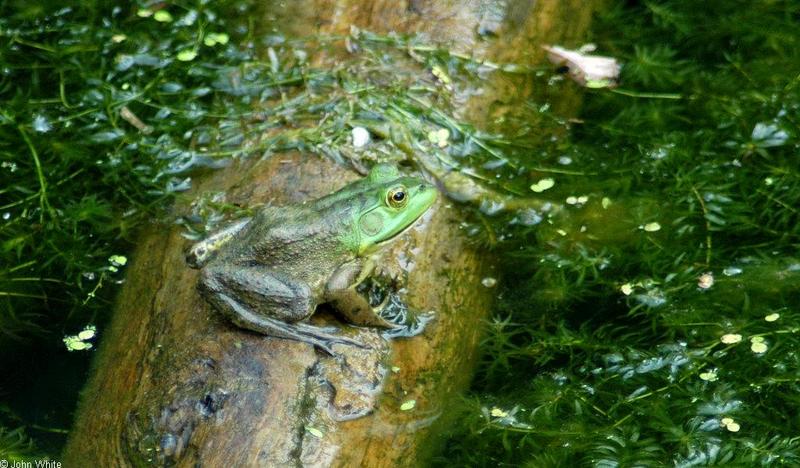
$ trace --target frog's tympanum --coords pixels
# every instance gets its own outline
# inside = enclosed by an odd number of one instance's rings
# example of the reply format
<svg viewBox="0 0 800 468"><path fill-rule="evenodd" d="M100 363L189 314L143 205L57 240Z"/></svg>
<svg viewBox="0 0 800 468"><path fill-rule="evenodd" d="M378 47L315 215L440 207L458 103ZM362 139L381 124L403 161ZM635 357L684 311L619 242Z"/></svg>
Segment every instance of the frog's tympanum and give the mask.
<svg viewBox="0 0 800 468"><path fill-rule="evenodd" d="M375 265L371 257L387 242L397 237L430 208L437 195L436 187L420 179L401 175L393 166L381 164L374 167L367 176L319 199L290 206L261 208L252 218L241 220L197 244L190 250L187 260L194 267L203 267L199 288L208 301L238 326L273 336L297 340L312 344L330 353L332 343L360 344L329 329L306 323L319 304L329 303L352 324L377 327L397 327L383 318L355 288L373 273Z"/></svg>

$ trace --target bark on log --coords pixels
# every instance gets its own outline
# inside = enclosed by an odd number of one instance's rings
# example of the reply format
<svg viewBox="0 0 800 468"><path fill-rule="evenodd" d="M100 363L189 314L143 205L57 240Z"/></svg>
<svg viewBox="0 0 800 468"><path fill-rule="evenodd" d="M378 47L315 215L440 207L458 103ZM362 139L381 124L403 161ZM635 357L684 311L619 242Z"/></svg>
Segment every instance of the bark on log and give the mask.
<svg viewBox="0 0 800 468"><path fill-rule="evenodd" d="M560 44L575 47L582 44L593 15L603 5L603 0L295 0L279 7L273 2L266 2L264 23L293 37L305 37L311 35L348 35L352 27L385 34L392 32L419 34L462 54L474 57L479 61L535 67L547 63L542 44ZM464 98L464 117L474 125L491 128L494 123L505 121L521 108L520 102L531 95L544 96L547 90L536 88L528 75L493 74L483 86L482 93ZM555 115L572 116L580 104L580 93L562 90L552 103Z"/></svg>
<svg viewBox="0 0 800 468"><path fill-rule="evenodd" d="M480 284L487 271L486 258L468 245L458 228L459 214L449 201L441 198L419 225L407 233L385 253L383 263L405 283L405 301L416 310L435 310L436 318L419 337L385 341L376 330L353 328L322 312L316 320L337 325L373 347L365 354L340 345L341 360L324 355L303 343L261 336L235 327L208 306L196 290L197 272L186 267L183 256L188 243L175 227L154 226L143 233L132 259L112 322L101 343L92 377L86 387L65 454L66 466L80 466L90 461L101 466L173 465L178 466L418 466L436 449L431 440L437 425L447 422L447 402L467 387L476 355L481 323L489 309L492 291ZM311 30L322 33L347 31L351 24L376 31L425 32L433 39L461 50L473 50L486 59L532 64L541 58L540 43L569 41L586 27L592 10L580 0L443 2L375 0L303 0L265 8L273 14L281 11L290 31L307 36ZM355 174L328 161L306 155L287 154L256 162L239 161L201 181L194 193L213 190L228 193L228 200L248 207L260 202L293 203L326 194L355 178ZM521 79L499 78L488 84L481 103L467 107L466 116L476 123L485 122L481 105L495 111L490 120L513 108L507 104L532 92L530 84ZM494 28L491 35L478 38L480 28ZM414 409L403 411L402 404L415 399ZM367 412L367 417L347 418Z"/></svg>

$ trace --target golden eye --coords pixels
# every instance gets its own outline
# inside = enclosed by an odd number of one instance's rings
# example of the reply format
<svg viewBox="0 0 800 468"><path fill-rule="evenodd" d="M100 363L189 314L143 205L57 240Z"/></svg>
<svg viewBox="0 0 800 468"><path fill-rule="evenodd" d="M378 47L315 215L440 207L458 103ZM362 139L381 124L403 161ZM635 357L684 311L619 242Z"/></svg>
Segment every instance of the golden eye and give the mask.
<svg viewBox="0 0 800 468"><path fill-rule="evenodd" d="M404 186L399 186L390 190L387 194L387 202L391 207L398 208L405 206L408 197Z"/></svg>

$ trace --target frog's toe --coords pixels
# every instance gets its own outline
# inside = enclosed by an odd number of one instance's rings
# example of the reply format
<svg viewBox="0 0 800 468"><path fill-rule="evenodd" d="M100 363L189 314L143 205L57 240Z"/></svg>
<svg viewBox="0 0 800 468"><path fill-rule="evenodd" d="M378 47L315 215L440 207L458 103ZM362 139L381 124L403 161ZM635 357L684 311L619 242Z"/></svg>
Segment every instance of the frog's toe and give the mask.
<svg viewBox="0 0 800 468"><path fill-rule="evenodd" d="M367 346L359 341L342 335L336 332L336 328L332 327L323 328L312 325L301 323L295 323L293 326L297 332L307 338L305 341L318 347L332 355L329 345L337 343L364 348Z"/></svg>
<svg viewBox="0 0 800 468"><path fill-rule="evenodd" d="M352 346L364 349L368 347L364 344L355 340L339 337L331 340L323 339L317 339L309 340L308 342L325 353L330 356L337 356L337 354L332 347L335 344L343 344L348 346Z"/></svg>
<svg viewBox="0 0 800 468"><path fill-rule="evenodd" d="M435 313L431 312L425 313L417 313L406 318L404 324L392 329L383 332L383 336L387 338L408 338L420 335L425 331L428 324L435 319Z"/></svg>

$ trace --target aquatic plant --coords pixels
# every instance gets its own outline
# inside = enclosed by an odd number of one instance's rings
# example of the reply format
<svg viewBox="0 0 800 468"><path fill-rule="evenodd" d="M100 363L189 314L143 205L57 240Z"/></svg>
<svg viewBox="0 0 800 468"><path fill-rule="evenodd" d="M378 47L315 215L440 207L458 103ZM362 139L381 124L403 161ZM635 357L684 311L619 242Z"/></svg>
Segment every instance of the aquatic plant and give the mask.
<svg viewBox="0 0 800 468"><path fill-rule="evenodd" d="M706 2L702 5L666 0L614 7L600 18L593 37L601 51L624 62L619 90L587 92L580 122L571 127L572 145L545 153L543 161L560 161L581 175L538 174L534 180L548 177L546 195L565 199L566 212L529 227L516 223L500 234L507 240L499 245L506 273L494 322L490 323L482 366L460 416L466 424L452 429L441 464L555 466L676 466L797 464L800 460L797 411L798 373L798 304L800 174L797 167L800 96L798 5L788 2L759 3Z"/></svg>
<svg viewBox="0 0 800 468"><path fill-rule="evenodd" d="M0 7L0 292L0 352L9 404L0 414L0 446L20 455L38 453L16 427L24 426L46 453L58 452L70 414L53 406L74 403L89 360L73 350L88 349L105 321L137 228L148 222L181 223L191 238L214 226L239 209L211 194L195 203L193 213L169 213L170 202L191 186L192 178L238 157L263 157L292 148L360 166L385 159L434 171L442 163L483 188L486 197L465 212L464 227L476 244L492 249L504 273L497 284L498 304L489 324L479 373L443 443L442 464L554 466L567 463L606 466L798 463L797 377L798 223L800 180L796 166L800 75L798 5L782 1L753 4L713 1L700 8L686 2L668 1L615 6L600 18L594 37L601 51L625 63L619 89L587 91L580 119L567 120L553 112L548 98L574 85L550 69L483 62L415 38L355 31L347 40L357 54L339 65L317 69L309 64L310 45L321 51L340 38L289 39L273 33L261 34L246 22L250 3L118 7L100 2L67 8L46 3ZM477 86L490 73L506 73L532 80L540 90L509 117L481 128L462 121L449 98ZM353 128L367 129L373 141L358 149L349 144ZM57 402L51 389L33 385L45 376L60 382ZM19 358L36 354L39 367ZM542 210L542 202L551 202L558 210Z"/></svg>

